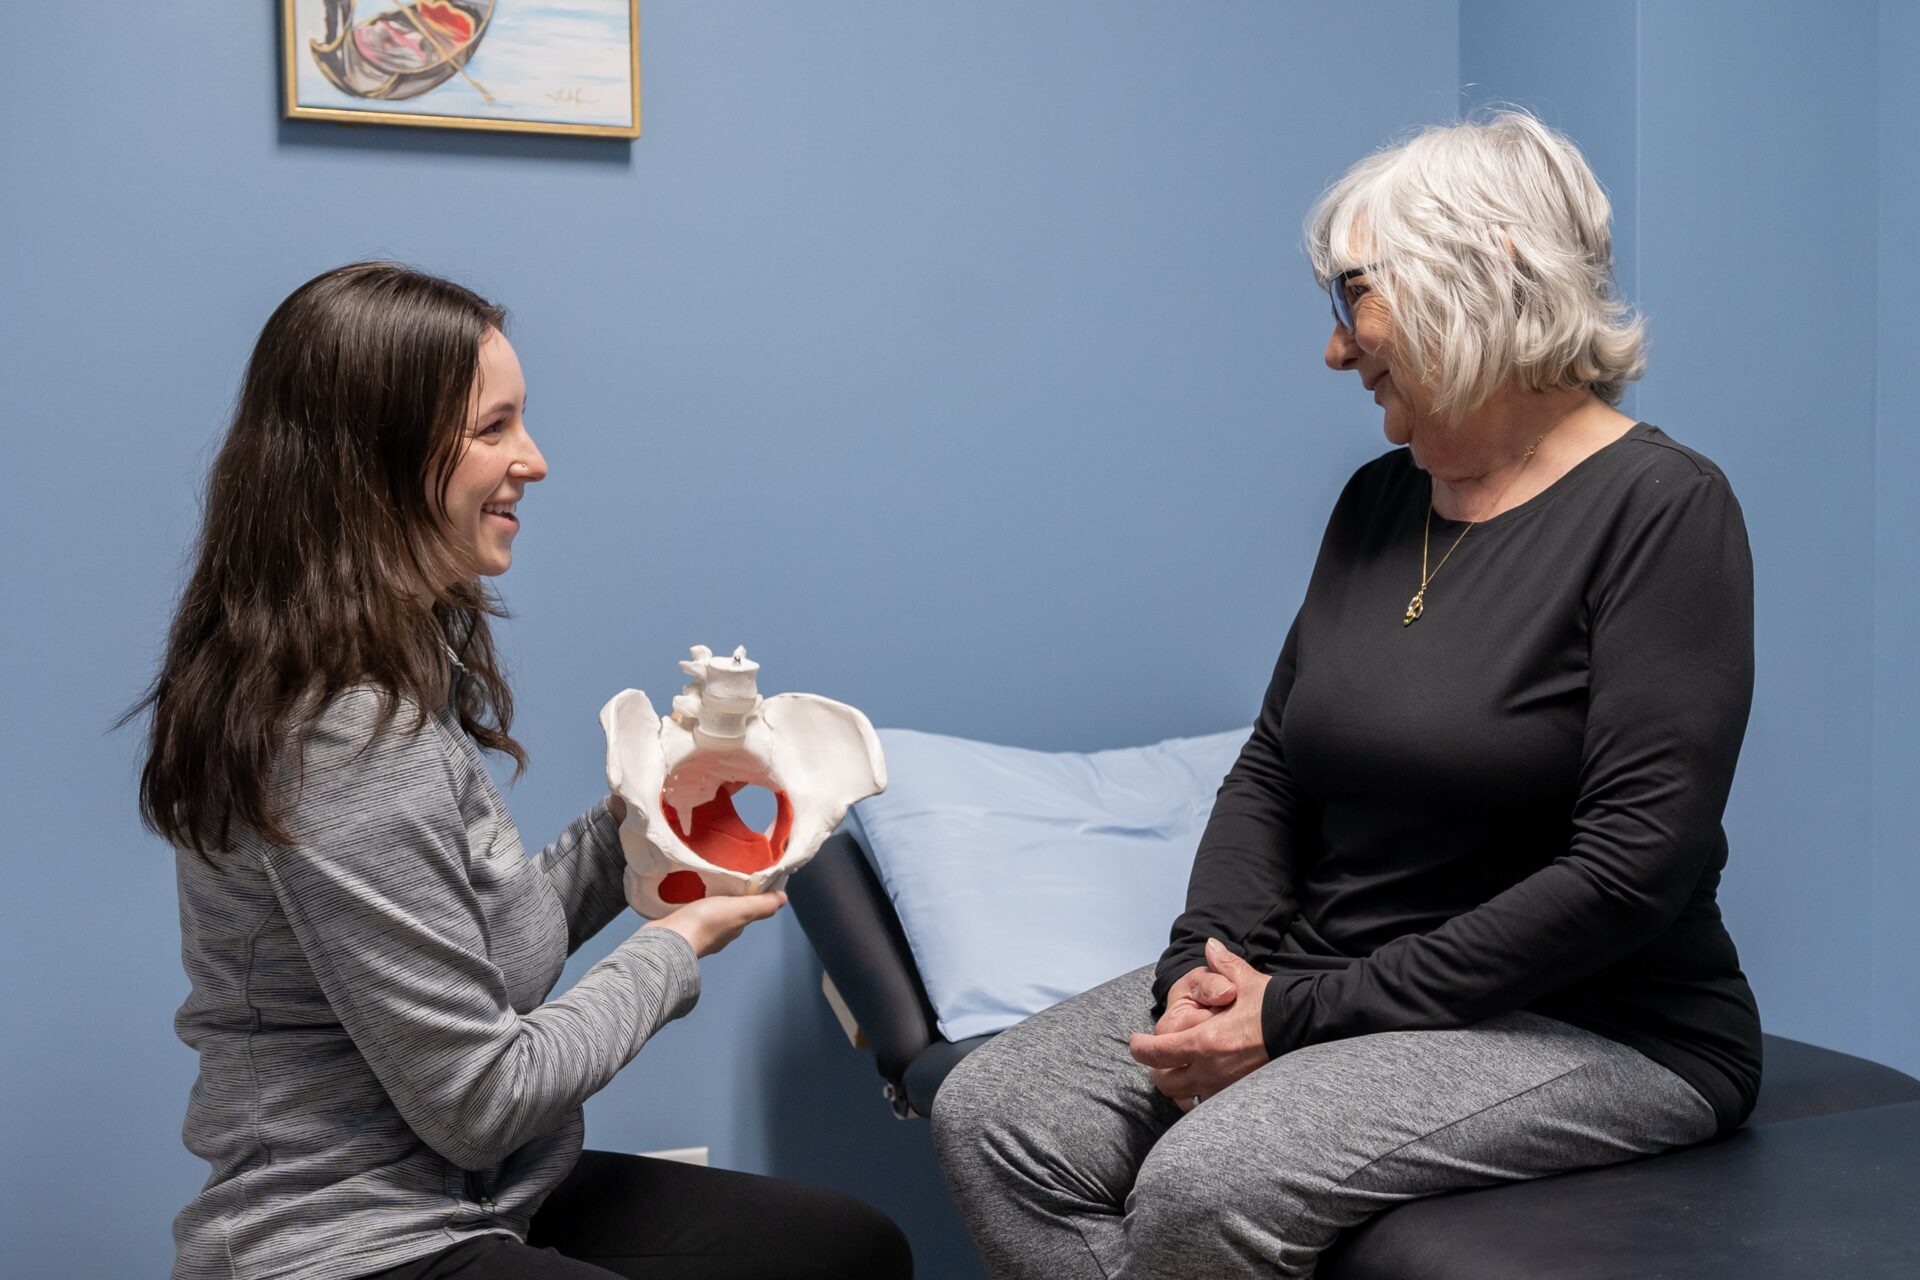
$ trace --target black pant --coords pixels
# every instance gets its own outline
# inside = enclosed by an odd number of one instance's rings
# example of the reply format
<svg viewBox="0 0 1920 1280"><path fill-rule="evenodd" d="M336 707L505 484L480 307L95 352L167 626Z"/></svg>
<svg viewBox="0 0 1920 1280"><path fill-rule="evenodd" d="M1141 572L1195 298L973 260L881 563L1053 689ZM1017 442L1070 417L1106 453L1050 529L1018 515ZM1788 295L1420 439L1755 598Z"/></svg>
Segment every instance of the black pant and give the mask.
<svg viewBox="0 0 1920 1280"><path fill-rule="evenodd" d="M901 1230L885 1215L851 1196L777 1179L600 1151L584 1151L574 1169L533 1217L527 1244L505 1235L483 1236L363 1278L369 1280L732 1280L910 1280L912 1253Z"/></svg>

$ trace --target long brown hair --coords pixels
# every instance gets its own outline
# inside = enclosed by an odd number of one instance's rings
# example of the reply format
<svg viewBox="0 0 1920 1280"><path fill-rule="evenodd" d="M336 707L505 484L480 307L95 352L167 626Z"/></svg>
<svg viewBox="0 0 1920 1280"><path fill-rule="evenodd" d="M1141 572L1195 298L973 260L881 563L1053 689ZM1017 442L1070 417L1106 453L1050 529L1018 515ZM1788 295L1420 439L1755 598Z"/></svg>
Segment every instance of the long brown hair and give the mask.
<svg viewBox="0 0 1920 1280"><path fill-rule="evenodd" d="M481 746L510 755L523 770L526 754L509 733L513 701L495 654L487 619L505 613L441 518L446 488L463 449L482 338L504 322L505 311L458 285L389 262L338 267L300 286L268 318L249 360L235 413L208 480L195 568L177 606L159 674L121 722L152 711L139 797L143 822L173 844L205 854L226 847L235 821L276 843L292 842L271 802L271 769L284 748L341 690L365 683L384 694L383 730L406 698L424 715L450 699L462 726ZM449 648L467 675L454 679Z"/></svg>

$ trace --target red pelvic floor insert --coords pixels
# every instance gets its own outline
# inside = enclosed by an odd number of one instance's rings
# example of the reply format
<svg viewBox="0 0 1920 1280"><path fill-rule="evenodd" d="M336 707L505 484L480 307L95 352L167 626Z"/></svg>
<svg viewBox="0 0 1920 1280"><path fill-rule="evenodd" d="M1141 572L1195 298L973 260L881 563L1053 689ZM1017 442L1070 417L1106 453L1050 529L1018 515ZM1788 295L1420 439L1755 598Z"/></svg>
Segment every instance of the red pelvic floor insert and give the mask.
<svg viewBox="0 0 1920 1280"><path fill-rule="evenodd" d="M699 900L705 896L705 885L697 873L686 870L678 870L663 876L657 891L662 901L669 904L678 905Z"/></svg>
<svg viewBox="0 0 1920 1280"><path fill-rule="evenodd" d="M748 875L776 865L785 854L792 824L792 807L785 791L774 791L777 809L771 835L752 830L737 814L731 797L747 783L724 783L713 799L693 809L691 835L684 833L677 813L662 795L662 808L676 835L706 861L720 867Z"/></svg>

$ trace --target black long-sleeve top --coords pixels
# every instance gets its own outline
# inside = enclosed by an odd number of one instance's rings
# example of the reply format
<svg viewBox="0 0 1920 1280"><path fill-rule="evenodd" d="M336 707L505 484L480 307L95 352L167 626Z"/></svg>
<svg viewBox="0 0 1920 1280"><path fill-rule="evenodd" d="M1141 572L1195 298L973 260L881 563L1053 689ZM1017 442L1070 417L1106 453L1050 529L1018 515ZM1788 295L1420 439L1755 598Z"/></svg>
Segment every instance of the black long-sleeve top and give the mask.
<svg viewBox="0 0 1920 1280"><path fill-rule="evenodd" d="M1205 939L1216 936L1272 977L1261 1012L1268 1053L1379 1031L1460 1026L1520 1008L1560 1019L1634 1047L1694 1085L1729 1131L1752 1110L1761 1071L1758 1011L1715 900L1729 850L1721 822L1749 712L1753 675L1751 560L1741 512L1722 471L1642 422L1529 501L1475 526L1431 584L1420 620L1402 623L1418 581L1431 482L1400 449L1360 468L1341 495L1249 741L1222 786L1196 856L1185 909L1157 968L1156 998L1203 959ZM1436 562L1466 526L1434 515L1431 539Z"/></svg>

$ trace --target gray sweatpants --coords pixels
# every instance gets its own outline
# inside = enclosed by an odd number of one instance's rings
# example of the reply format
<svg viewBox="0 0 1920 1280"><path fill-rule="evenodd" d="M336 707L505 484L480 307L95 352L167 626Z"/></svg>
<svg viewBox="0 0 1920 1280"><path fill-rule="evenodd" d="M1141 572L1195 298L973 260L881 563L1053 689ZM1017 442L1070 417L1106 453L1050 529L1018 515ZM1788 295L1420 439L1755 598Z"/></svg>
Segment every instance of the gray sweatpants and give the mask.
<svg viewBox="0 0 1920 1280"><path fill-rule="evenodd" d="M1152 968L1142 968L1030 1018L968 1055L943 1084L933 1110L938 1155L974 1240L995 1277L1190 1279L1257 1275L1306 1277L1337 1233L1398 1202L1441 1192L1606 1164L1707 1139L1717 1128L1710 1106L1688 1083L1631 1048L1547 1017L1512 1012L1463 1029L1383 1033L1311 1046L1270 1062L1183 1116L1126 1051L1131 1033L1152 1030Z"/></svg>

